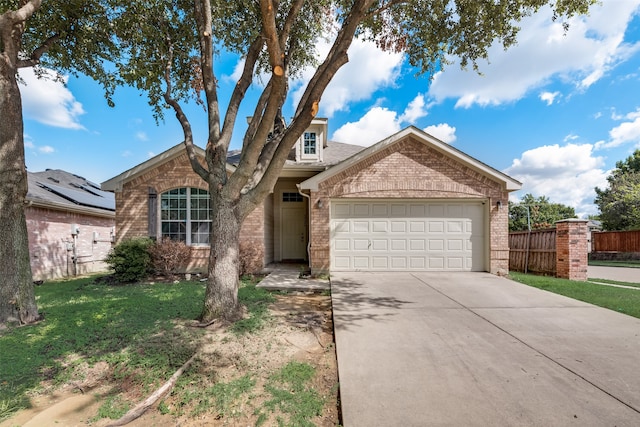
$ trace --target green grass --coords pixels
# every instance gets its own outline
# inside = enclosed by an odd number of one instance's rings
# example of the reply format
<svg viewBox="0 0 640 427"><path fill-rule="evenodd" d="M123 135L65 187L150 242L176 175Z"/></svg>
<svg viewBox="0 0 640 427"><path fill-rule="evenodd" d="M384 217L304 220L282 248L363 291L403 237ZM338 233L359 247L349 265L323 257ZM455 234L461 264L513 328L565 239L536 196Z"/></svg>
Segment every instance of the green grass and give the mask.
<svg viewBox="0 0 640 427"><path fill-rule="evenodd" d="M52 282L36 288L36 295L40 311L46 318L39 324L6 330L0 336L0 419L5 418L15 411L29 406L29 394L38 391L43 380L48 380L55 385L73 379L81 382L82 378L74 378L76 368L82 363L92 365L99 361L106 361L112 367L114 380L128 379L152 388L158 381L168 377L195 352L193 329L175 329L174 320L195 318L201 310L204 288L198 283L163 284L124 286L110 286L94 283L93 277L61 282Z"/></svg>
<svg viewBox="0 0 640 427"><path fill-rule="evenodd" d="M264 389L272 396L264 403L264 408L272 412L277 410L288 416L288 420L277 416L278 426L313 426L310 420L316 416L321 415L325 402L318 392L308 385L315 374L315 368L308 364L291 361L270 377ZM260 413L259 421L268 419L264 413Z"/></svg>
<svg viewBox="0 0 640 427"><path fill-rule="evenodd" d="M636 268L640 268L640 260L635 260L613 261L589 260L588 265L593 266L598 266L619 267Z"/></svg>
<svg viewBox="0 0 640 427"><path fill-rule="evenodd" d="M264 289L256 287L257 281L246 278L243 284L238 291L238 299L247 309L249 316L247 318L236 321L231 327L232 332L240 335L245 334L255 333L264 327L269 320L269 314L268 305L276 300L274 296L268 291Z"/></svg>
<svg viewBox="0 0 640 427"><path fill-rule="evenodd" d="M205 285L198 282L167 284L112 286L97 282L92 277L74 280L48 283L35 289L38 305L46 320L35 325L11 328L0 332L0 421L29 406L29 396L43 391L43 383L53 387L71 382L81 383L87 368L99 362L106 362L109 368L106 380L116 387L102 397L102 404L92 422L105 418L118 419L134 404L141 394L147 395L163 383L187 360L196 352L205 330L183 326L201 313ZM171 394L171 404L164 400L159 404L159 411L163 414L200 416L209 413L218 417L233 418L241 415L244 409L261 416L258 425L274 417L279 425L303 426L311 425L309 420L322 412L325 401L309 384L316 372L311 365L291 362L257 386L257 376L242 364L243 360L238 354L238 378L222 381L204 367L206 361L197 361L178 381ZM257 280L242 279L237 299L246 307L248 316L230 326L230 340L258 333L273 322L267 306L276 299L267 291L256 287ZM254 396L266 396L267 402L258 407L249 404Z"/></svg>
<svg viewBox="0 0 640 427"><path fill-rule="evenodd" d="M510 277L514 280L538 288L586 302L635 317L640 318L640 291L633 289L628 289L599 285L587 282L574 281L544 276L540 276L511 272Z"/></svg>

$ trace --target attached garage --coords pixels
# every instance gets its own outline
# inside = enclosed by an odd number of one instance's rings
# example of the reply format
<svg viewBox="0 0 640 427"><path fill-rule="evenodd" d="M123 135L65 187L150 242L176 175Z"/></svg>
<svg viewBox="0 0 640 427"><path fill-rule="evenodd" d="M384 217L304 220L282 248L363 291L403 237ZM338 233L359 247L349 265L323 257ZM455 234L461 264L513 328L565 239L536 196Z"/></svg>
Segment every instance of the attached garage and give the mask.
<svg viewBox="0 0 640 427"><path fill-rule="evenodd" d="M485 204L481 201L458 201L398 200L394 199L376 200L354 200L336 199L331 201L330 244L332 271L485 271Z"/></svg>
<svg viewBox="0 0 640 427"><path fill-rule="evenodd" d="M487 271L505 275L509 261L508 232L508 200L510 192L520 189L521 183L414 127L410 127L356 154L299 184L299 190L307 194L309 199L309 255L312 274L323 274L335 271Z"/></svg>

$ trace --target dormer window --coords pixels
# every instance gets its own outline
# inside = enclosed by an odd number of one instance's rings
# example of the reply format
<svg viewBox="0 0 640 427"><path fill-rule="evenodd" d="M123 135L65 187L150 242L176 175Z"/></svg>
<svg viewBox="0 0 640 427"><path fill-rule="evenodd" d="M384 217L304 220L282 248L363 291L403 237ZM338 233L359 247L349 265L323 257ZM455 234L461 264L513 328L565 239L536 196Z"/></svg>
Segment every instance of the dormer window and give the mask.
<svg viewBox="0 0 640 427"><path fill-rule="evenodd" d="M295 147L295 155L296 162L304 163L319 162L323 162L323 150L326 146L327 130L327 118L315 118L298 140Z"/></svg>
<svg viewBox="0 0 640 427"><path fill-rule="evenodd" d="M304 132L304 155L311 155L315 156L317 153L317 141L315 132Z"/></svg>

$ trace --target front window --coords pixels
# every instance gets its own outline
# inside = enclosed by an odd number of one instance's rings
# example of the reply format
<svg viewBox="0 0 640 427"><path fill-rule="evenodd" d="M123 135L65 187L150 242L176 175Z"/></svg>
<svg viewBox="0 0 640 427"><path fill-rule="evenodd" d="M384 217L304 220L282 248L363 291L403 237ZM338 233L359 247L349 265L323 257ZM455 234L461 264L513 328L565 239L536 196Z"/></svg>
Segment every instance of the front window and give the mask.
<svg viewBox="0 0 640 427"><path fill-rule="evenodd" d="M314 132L305 132L304 135L304 151L303 151L305 155L315 155L317 152L316 137L316 133Z"/></svg>
<svg viewBox="0 0 640 427"><path fill-rule="evenodd" d="M170 238L174 240L183 241L189 245L202 245L209 244L209 237L211 226L211 214L209 193L205 190L193 188L179 188L162 193L161 198L161 234L162 238Z"/></svg>

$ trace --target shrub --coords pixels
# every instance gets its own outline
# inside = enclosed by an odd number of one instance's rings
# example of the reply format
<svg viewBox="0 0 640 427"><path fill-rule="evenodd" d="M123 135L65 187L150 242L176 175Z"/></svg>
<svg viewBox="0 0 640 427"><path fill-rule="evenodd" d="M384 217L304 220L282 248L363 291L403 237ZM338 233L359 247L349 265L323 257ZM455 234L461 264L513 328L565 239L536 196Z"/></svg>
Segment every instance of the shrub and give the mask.
<svg viewBox="0 0 640 427"><path fill-rule="evenodd" d="M113 248L106 257L105 261L114 271L114 275L117 280L121 282L134 282L146 278L149 273L151 265L151 257L149 252L149 248L154 242L147 238L134 238L125 240L120 243Z"/></svg>
<svg viewBox="0 0 640 427"><path fill-rule="evenodd" d="M190 248L183 242L166 238L149 246L149 252L151 256L153 269L160 274L167 277L171 277L180 271L188 262L190 255Z"/></svg>
<svg viewBox="0 0 640 427"><path fill-rule="evenodd" d="M239 249L239 272L240 276L258 273L263 269L264 255L262 250L259 246L252 242L241 242Z"/></svg>

